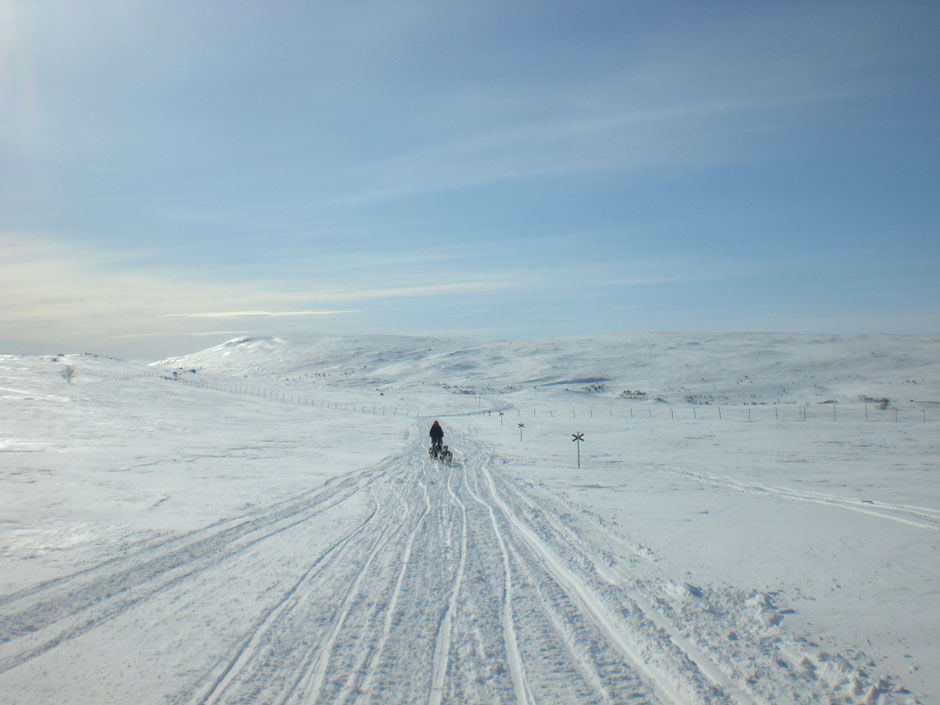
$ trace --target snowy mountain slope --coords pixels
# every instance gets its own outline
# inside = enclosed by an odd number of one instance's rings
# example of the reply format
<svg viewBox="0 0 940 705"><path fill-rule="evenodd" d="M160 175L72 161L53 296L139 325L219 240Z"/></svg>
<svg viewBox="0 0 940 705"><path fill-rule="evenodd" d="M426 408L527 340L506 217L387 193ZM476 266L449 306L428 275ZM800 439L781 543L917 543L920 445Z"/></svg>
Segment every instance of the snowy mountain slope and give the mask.
<svg viewBox="0 0 940 705"><path fill-rule="evenodd" d="M936 464L940 417L791 421L749 423L740 415L641 413L646 401L615 399L630 372L611 341L574 341L502 342L361 338L354 341L240 341L151 367L90 356L43 358L0 356L0 686L3 702L158 703L888 703L940 703L936 618L940 587L940 490ZM849 390L904 387L905 374L929 391L936 383L933 339L853 339L841 353L834 341L776 336L714 336L713 348L745 350L780 375L753 385L771 391L802 376ZM649 389L679 387L668 375L701 376L714 367L718 389L733 390L751 367L733 355L717 366L717 351L701 354L685 337L651 336L660 347L646 371ZM440 467L426 453L428 418L397 412L395 405L438 413L457 461ZM587 399L627 405L616 414L535 415L540 402ZM485 395L468 395L438 382L457 367ZM601 377L619 381L600 394L579 391ZM583 431L582 468L576 468L573 431ZM290 387L294 396L257 392Z"/></svg>
<svg viewBox="0 0 940 705"><path fill-rule="evenodd" d="M496 341L395 337L332 337L299 339L267 338L238 338L207 350L157 363L168 368L180 367L227 375L274 376L309 381L329 381L352 385L418 386L440 384L486 390L533 388L549 391L590 391L614 398L626 390L643 393L641 398L693 403L856 402L861 398L940 402L940 336L802 336L778 334L661 334L532 341Z"/></svg>

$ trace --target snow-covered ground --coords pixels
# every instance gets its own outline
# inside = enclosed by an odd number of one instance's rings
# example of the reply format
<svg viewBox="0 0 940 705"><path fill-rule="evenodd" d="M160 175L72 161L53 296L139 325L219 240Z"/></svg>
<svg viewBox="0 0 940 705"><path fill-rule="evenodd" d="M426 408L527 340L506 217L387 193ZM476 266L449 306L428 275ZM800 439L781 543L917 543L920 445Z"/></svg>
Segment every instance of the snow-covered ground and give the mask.
<svg viewBox="0 0 940 705"><path fill-rule="evenodd" d="M939 337L650 334L598 339L530 341L394 338L241 339L189 356L147 365L88 355L0 356L0 703L70 703L940 703L940 467L940 341ZM447 468L427 457L427 427L439 417L456 460Z"/></svg>

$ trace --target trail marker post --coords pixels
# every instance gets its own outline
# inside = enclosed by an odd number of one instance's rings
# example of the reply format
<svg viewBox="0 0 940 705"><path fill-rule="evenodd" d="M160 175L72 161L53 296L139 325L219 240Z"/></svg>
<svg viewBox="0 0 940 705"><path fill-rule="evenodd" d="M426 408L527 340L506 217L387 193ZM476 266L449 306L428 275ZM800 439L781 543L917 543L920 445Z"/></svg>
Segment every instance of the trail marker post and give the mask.
<svg viewBox="0 0 940 705"><path fill-rule="evenodd" d="M577 466L580 470L580 443L584 441L583 434L582 432L572 434L572 442L576 442L577 452Z"/></svg>
<svg viewBox="0 0 940 705"><path fill-rule="evenodd" d="M499 414L501 426L503 426L503 421L504 413L503 411L499 411Z"/></svg>
<svg viewBox="0 0 940 705"><path fill-rule="evenodd" d="M523 430L525 426L526 425L522 422L518 423L518 425L520 433L520 443L523 439Z"/></svg>

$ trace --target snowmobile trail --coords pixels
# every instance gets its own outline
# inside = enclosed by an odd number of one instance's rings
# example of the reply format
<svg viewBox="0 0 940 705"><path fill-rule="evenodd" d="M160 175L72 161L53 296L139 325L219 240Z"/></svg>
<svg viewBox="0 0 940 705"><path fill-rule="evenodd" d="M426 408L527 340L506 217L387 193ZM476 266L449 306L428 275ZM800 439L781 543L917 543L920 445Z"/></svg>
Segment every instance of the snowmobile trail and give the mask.
<svg viewBox="0 0 940 705"><path fill-rule="evenodd" d="M443 687L450 651L452 625L457 608L458 596L462 585L466 562L467 542L466 536L467 530L467 515L465 506L454 492L451 486L452 475L448 473L446 485L448 492L456 505L460 507L461 517L461 531L459 561L447 608L438 633L432 666L433 675L431 689L430 705L440 705L443 694Z"/></svg>
<svg viewBox="0 0 940 705"><path fill-rule="evenodd" d="M502 615L501 620L503 628L506 650L516 701L522 705L526 705L533 700L525 679L525 675L516 635L512 609L512 578L509 553L499 528L493 506L482 499L472 490L467 480L467 474L463 472L463 479L464 487L473 499L487 510L502 557L504 577L504 588L502 604Z"/></svg>
<svg viewBox="0 0 940 705"><path fill-rule="evenodd" d="M330 486L308 496L194 531L177 538L132 549L120 559L15 593L4 600L0 617L0 674L106 623L160 593L187 581L260 543L337 506L357 491L347 480ZM8 643L14 641L17 649L8 648Z"/></svg>
<svg viewBox="0 0 940 705"><path fill-rule="evenodd" d="M737 491L761 494L783 500L805 502L843 509L929 531L940 531L940 511L926 507L904 504L891 503L873 499L863 499L833 495L834 494L798 490L786 487L763 484L738 480L727 476L684 470L671 470L672 474L706 484L732 489Z"/></svg>
<svg viewBox="0 0 940 705"><path fill-rule="evenodd" d="M537 485L514 476L500 456L457 429L447 435L457 453L451 466L429 459L423 440L412 441L377 465L342 474L319 488L176 536L123 546L115 556L95 566L20 591L0 599L0 687L11 705L37 700L23 685L70 659L80 659L111 639L122 639L128 659L113 682L93 683L96 671L90 665L88 682L67 685L71 702L118 701L123 682L163 668L160 687L140 689L136 702L193 705L272 703L280 705L406 703L606 704L693 705L759 705L770 703L858 702L858 692L872 692L871 702L894 702L859 672L826 670L832 662L781 632L770 595L730 595L688 585L682 577L665 574L636 548L638 544ZM202 621L206 638L199 644L181 643L172 625ZM63 699L53 683L43 694L45 702Z"/></svg>

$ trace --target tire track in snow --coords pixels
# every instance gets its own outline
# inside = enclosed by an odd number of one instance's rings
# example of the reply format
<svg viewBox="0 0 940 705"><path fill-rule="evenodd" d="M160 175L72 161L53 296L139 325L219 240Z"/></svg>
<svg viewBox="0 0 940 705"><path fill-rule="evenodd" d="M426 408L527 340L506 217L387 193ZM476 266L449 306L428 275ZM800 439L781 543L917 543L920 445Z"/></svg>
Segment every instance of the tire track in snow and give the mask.
<svg viewBox="0 0 940 705"><path fill-rule="evenodd" d="M291 602L296 600L297 595L322 571L327 560L340 551L366 528L376 517L377 509L373 509L372 513L350 533L346 535L322 552L310 567L301 577L284 595L281 600L267 611L252 630L250 636L241 646L206 693L198 697L197 702L203 705L213 705L226 695L226 690L244 668L246 664L252 660L263 639L268 638L271 630L283 612L292 607Z"/></svg>
<svg viewBox="0 0 940 705"><path fill-rule="evenodd" d="M173 539L145 545L131 555L109 560L91 568L20 591L6 601L8 606L34 598L40 599L0 618L0 674L17 667L120 616L128 610L217 566L268 539L294 528L343 503L359 492L364 478L366 488L385 471L384 463L376 467L352 472L338 482L281 502L229 520L223 520ZM48 634L56 625L64 623L57 633Z"/></svg>
<svg viewBox="0 0 940 705"><path fill-rule="evenodd" d="M460 556L447 610L440 625L436 641L432 666L432 674L430 695L428 701L429 705L440 705L443 695L443 690L449 658L451 629L457 607L457 599L462 583L466 559L467 514L466 509L451 487L452 473L447 474L447 489L453 501L460 507L461 515L461 537Z"/></svg>
<svg viewBox="0 0 940 705"><path fill-rule="evenodd" d="M650 663L640 647L618 629L615 619L601 600L576 573L554 554L532 529L516 516L497 492L491 473L484 462L481 468L495 502L521 539L535 552L554 579L577 605L582 613L590 617L595 624L630 662L634 670L642 674L657 693L675 705L684 705L689 699L677 690L672 678L655 665ZM698 696L698 700L704 702L705 698Z"/></svg>
<svg viewBox="0 0 940 705"><path fill-rule="evenodd" d="M38 594L103 573L114 566L126 565L135 560L142 561L149 555L162 555L177 547L184 547L206 537L212 537L243 524L273 515L280 511L291 512L291 506L301 506L309 503L311 507L334 496L338 489L348 488L362 476L375 470L357 470L346 474L358 477L337 476L329 479L320 487L246 513L223 519L179 535L150 538L126 544L120 549L120 555L103 561L93 566L59 577L44 581L0 597L0 608L9 603L21 601Z"/></svg>
<svg viewBox="0 0 940 705"><path fill-rule="evenodd" d="M15 642L22 639L42 639L41 633L59 623L80 619L53 636L47 637L34 647L20 647L17 652L0 660L0 674L18 666L117 617L171 588L175 587L266 540L305 523L315 516L340 504L358 491L354 490L323 508L285 523L282 518L245 531L242 526L176 550L97 581L87 588L68 594L60 601L42 603L31 609L0 619L0 643ZM252 537L258 529L270 529Z"/></svg>
<svg viewBox="0 0 940 705"><path fill-rule="evenodd" d="M500 513L505 529L501 530L513 562L518 566L522 577L519 595L519 622L517 629L535 675L529 684L551 702L606 703L647 703L659 701L637 671L624 660L620 651L611 645L608 637L569 595L546 567L540 556L514 534L512 524ZM524 496L517 496L526 509L548 509ZM487 483L481 481L479 491L483 496L491 497ZM483 475L478 466L477 475Z"/></svg>
<svg viewBox="0 0 940 705"><path fill-rule="evenodd" d="M354 531L349 533L321 563L289 598L281 601L284 606L258 627L247 640L254 643L251 651L236 652L229 662L239 661L209 702L274 702L279 703L316 702L325 699L337 703L354 696L364 675L363 668L374 650L367 640L364 654L357 650L350 666L348 651L377 630L378 616L383 603L360 599L360 588L386 584L386 574L374 572L374 564L392 540L403 533L404 522L411 509L396 487L404 481L387 471L370 489L374 494L374 513ZM392 511L389 494L404 508L401 513ZM326 689L328 675L331 687L342 682L334 698ZM181 702L205 703L207 699L180 698ZM337 648L343 649L339 663L332 665ZM354 623L364 613L365 623ZM387 464L391 470L401 461Z"/></svg>
<svg viewBox="0 0 940 705"><path fill-rule="evenodd" d="M408 537L401 561L401 565L393 592L385 616L382 633L367 662L367 669L363 684L363 690L367 691L371 688L375 675L375 668L382 657L392 626L393 619L402 589L406 571L409 565L416 535L422 526L431 509L431 505L427 485L419 478L418 483L422 490L425 506L424 510Z"/></svg>
<svg viewBox="0 0 940 705"><path fill-rule="evenodd" d="M305 702L360 703L369 698L385 639L390 638L400 597L405 589L405 578L413 564L411 556L432 505L426 484L413 473L414 466L404 457L398 459L375 485L378 508L372 521L348 541L349 551L336 551L290 603L250 638L259 646L242 656L237 672L231 673L222 691L218 691L213 702L247 702L300 703ZM410 666L402 661L393 664L396 669ZM204 702L193 698L180 698L180 702ZM423 512L413 511L423 503ZM396 502L403 511L393 508ZM229 661L239 658L237 652ZM398 488L404 488L404 498Z"/></svg>
<svg viewBox="0 0 940 705"><path fill-rule="evenodd" d="M318 646L309 668L301 677L294 688L282 702L286 705L292 703L317 702L320 694L327 671L332 650L350 612L353 602L359 591L363 578L368 572L376 556L388 542L393 525L390 520L381 528L368 557L356 574L343 600L326 640Z"/></svg>
<svg viewBox="0 0 940 705"><path fill-rule="evenodd" d="M666 650L674 652L673 659L686 660L688 665L697 671L720 692L741 705L754 705L759 702L745 684L736 682L693 641L683 636L679 628L654 609L650 603L637 589L627 592L618 589L617 601L631 608L626 612L632 616L628 621L643 634L656 633L655 640ZM622 585L625 580L588 551L582 538L562 520L562 515L558 510L550 511L548 504L535 505L531 498L524 497L524 492L512 483L504 482L504 491L516 495L528 506L539 506L538 519L538 532L533 528L534 534L540 536L543 541L571 550L581 557L581 564L591 569L603 580L611 585ZM704 683L690 685L704 698L707 690ZM590 573L585 570L582 574L585 585L589 582ZM614 629L621 620L613 616Z"/></svg>
<svg viewBox="0 0 940 705"><path fill-rule="evenodd" d="M361 654L356 657L352 665L348 670L348 674L336 697L332 699L333 705L346 705L356 694L369 687L366 682L370 676L379 654L380 648L375 643L366 645ZM392 486L391 489L403 510L398 524L404 527L412 510L411 506L396 486ZM395 590L388 603L384 606L385 616L382 625L389 623L394 610ZM379 642L383 641L387 632L383 626L383 636L379 637ZM379 605L375 605L374 610L378 611L383 608Z"/></svg>
<svg viewBox="0 0 940 705"><path fill-rule="evenodd" d="M669 470L672 474L704 483L750 493L763 494L786 500L806 502L848 510L926 530L940 531L940 510L903 504L894 504L880 501L841 497L829 494L798 490L780 486L773 486L738 480L731 477L683 470Z"/></svg>
<svg viewBox="0 0 940 705"><path fill-rule="evenodd" d="M480 498L469 486L466 470L463 469L463 483L471 497L487 510L490 518L494 534L502 555L504 571L504 593L502 609L502 623L506 653L516 701L517 705L527 705L534 701L527 682L521 656L519 651L512 610L512 582L509 556L505 542L498 526L492 505Z"/></svg>
<svg viewBox="0 0 940 705"><path fill-rule="evenodd" d="M672 647L716 687L714 694L705 694L709 702L771 703L781 701L805 704L819 702L848 703L858 700L845 693L875 693L868 699L889 702L905 702L902 690L892 691L891 679L872 677L869 671L873 663L860 664L860 654L846 657L820 652L818 645L802 636L790 636L780 629L772 597L754 589L698 588L662 573L662 567L654 567L642 553L637 553L635 544L612 535L587 514L558 497L547 493L536 500L515 498L516 493L524 493L523 484L501 475L493 478L521 519L608 603L628 606L622 615L628 634L637 633L647 649L656 646L650 626L662 633L661 645ZM634 555L622 560L609 550L618 544ZM603 537L603 543L597 544L595 533ZM680 672L680 683L690 674ZM841 664L835 670L830 663Z"/></svg>

